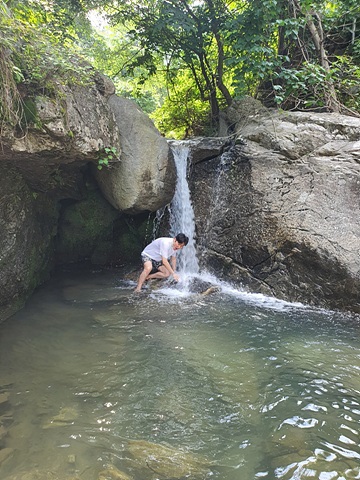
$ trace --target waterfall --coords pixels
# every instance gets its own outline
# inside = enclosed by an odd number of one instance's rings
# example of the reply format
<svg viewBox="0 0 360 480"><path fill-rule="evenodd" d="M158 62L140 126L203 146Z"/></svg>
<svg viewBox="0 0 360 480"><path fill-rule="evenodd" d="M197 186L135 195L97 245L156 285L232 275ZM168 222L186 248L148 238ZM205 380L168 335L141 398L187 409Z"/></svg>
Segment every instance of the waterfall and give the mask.
<svg viewBox="0 0 360 480"><path fill-rule="evenodd" d="M188 275L196 275L199 271L199 266L196 254L195 241L195 220L187 178L189 147L183 142L171 142L171 147L174 157L177 173L177 181L175 194L170 207L170 225L171 235L174 236L181 232L189 237L189 242L187 246L183 248L178 257L179 272L182 278Z"/></svg>
<svg viewBox="0 0 360 480"><path fill-rule="evenodd" d="M189 143L185 141L168 141L173 153L177 174L177 181L174 196L169 208L170 236L174 237L181 232L189 237L189 243L177 254L177 270L181 278L177 285L158 289L157 293L175 298L182 298L198 291L208 284L216 287L216 291L220 291L225 294L239 298L246 302L259 304L266 307L281 310L288 306L304 307L299 303L293 304L258 293L250 293L241 287L232 285L218 278L214 274L204 270L200 271L196 250L196 240L195 217L188 182L188 165L190 150ZM208 212L210 218L216 209L221 209L226 197L224 190L226 186L224 173L231 167L232 163L237 157L236 146L233 146L229 151L222 153L213 187L215 193ZM157 211L157 221L161 223L166 209L162 209ZM207 234L211 237L210 221L207 226Z"/></svg>

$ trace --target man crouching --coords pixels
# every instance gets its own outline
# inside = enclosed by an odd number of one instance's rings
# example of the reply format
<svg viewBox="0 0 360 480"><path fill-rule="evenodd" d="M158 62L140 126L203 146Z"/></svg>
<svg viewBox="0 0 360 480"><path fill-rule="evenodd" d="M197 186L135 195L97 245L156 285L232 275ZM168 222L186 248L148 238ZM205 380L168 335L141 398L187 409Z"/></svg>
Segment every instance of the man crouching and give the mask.
<svg viewBox="0 0 360 480"><path fill-rule="evenodd" d="M141 255L143 266L143 270L139 277L135 292L140 292L145 281L149 279L162 279L167 278L172 274L175 281L179 282L179 276L175 273L176 269L176 253L188 244L189 239L185 234L180 233L173 238L161 237L152 242L142 251Z"/></svg>

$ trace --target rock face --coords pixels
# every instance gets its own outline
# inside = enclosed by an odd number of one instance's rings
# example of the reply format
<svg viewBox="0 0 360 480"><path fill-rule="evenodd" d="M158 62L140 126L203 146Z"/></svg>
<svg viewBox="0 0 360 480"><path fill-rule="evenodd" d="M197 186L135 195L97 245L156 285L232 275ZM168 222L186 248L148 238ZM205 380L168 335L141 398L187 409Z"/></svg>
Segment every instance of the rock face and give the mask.
<svg viewBox="0 0 360 480"><path fill-rule="evenodd" d="M56 230L54 230L58 215L56 204L49 201L44 194L31 192L20 173L11 167L2 170L0 176L0 283L1 287L0 296L0 319L8 317L22 306L29 293L47 276L52 265L53 243Z"/></svg>
<svg viewBox="0 0 360 480"><path fill-rule="evenodd" d="M120 221L126 211L134 213L153 211L171 201L175 185L175 169L168 145L156 130L151 121L132 102L123 101L115 96L113 82L97 72L91 85L69 87L56 83L51 97L23 91L24 117L16 128L6 130L1 124L0 175L0 321L19 309L35 287L47 277L55 259L73 261L91 257L97 264L109 260L107 248L111 249L111 235L118 235L117 243L122 245L122 254L125 258L134 228L128 220ZM97 167L106 147L116 149L120 156L99 172ZM84 221L91 231L82 230L86 243L78 232ZM94 181L94 172L99 181L95 188L88 188ZM95 212L101 219L95 223ZM62 223L58 228L58 217ZM85 221L90 216L92 222ZM76 208L76 202L82 203Z"/></svg>
<svg viewBox="0 0 360 480"><path fill-rule="evenodd" d="M191 179L191 188L197 226L198 243L203 254L202 261L207 267L228 279L248 286L252 290L282 298L332 308L360 312L360 119L333 114L283 113L269 111L253 100L235 104L229 112L230 122L236 125L237 136L241 136L239 142L228 148L224 140L225 152L220 156L195 163ZM194 159L198 154L194 145Z"/></svg>
<svg viewBox="0 0 360 480"><path fill-rule="evenodd" d="M109 104L115 116L120 132L120 140L122 148L118 163L112 165L110 169L104 169L96 172L96 177L106 198L115 208L129 214L136 214L146 210L155 211L171 201L175 190L176 174L172 154L166 141L155 128L152 122L139 108L133 101L112 95L109 100Z"/></svg>

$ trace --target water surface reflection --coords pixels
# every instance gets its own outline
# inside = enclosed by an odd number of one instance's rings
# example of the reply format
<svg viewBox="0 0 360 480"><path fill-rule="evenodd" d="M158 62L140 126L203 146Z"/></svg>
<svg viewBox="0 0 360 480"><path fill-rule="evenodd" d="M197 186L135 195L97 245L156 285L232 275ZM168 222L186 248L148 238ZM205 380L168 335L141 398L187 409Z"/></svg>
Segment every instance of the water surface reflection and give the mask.
<svg viewBox="0 0 360 480"><path fill-rule="evenodd" d="M191 478L231 480L274 479L360 479L359 425L360 421L360 345L357 320L337 314L242 295L229 291L204 298L199 295L175 296L161 290L149 295L132 295L132 286L122 281L117 270L76 275L72 273L60 275L36 293L25 309L0 326L0 480L127 480Z"/></svg>

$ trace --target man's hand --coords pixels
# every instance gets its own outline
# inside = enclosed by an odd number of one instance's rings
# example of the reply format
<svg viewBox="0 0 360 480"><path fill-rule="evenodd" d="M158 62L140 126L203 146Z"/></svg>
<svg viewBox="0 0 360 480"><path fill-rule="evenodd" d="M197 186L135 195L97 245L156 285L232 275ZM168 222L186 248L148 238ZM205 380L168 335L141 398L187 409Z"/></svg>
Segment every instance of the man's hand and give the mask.
<svg viewBox="0 0 360 480"><path fill-rule="evenodd" d="M174 280L177 282L179 282L180 278L178 274L174 273L173 276Z"/></svg>

